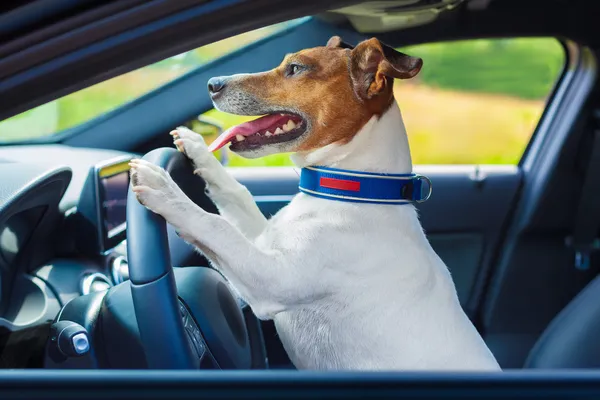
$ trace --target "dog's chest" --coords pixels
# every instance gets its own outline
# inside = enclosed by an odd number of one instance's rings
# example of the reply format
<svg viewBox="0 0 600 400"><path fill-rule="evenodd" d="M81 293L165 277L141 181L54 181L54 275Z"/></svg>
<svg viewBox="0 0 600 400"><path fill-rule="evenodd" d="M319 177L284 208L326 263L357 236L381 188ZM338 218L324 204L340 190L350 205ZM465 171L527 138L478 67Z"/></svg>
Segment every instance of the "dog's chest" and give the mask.
<svg viewBox="0 0 600 400"><path fill-rule="evenodd" d="M331 321L325 312L315 309L307 308L282 313L278 314L274 320L278 335L290 359L298 369L326 369L335 366L336 354L334 334L331 328Z"/></svg>
<svg viewBox="0 0 600 400"><path fill-rule="evenodd" d="M388 359L390 353L396 359L402 352L397 350L400 344L397 335L401 330L397 328L405 324L397 318L403 313L396 315L396 310L380 310L373 299L356 292L345 295L333 296L313 304L303 305L275 315L274 320L278 335L290 359L298 369L321 370L356 369L370 369L393 365L396 361ZM396 318L385 318L391 314Z"/></svg>
<svg viewBox="0 0 600 400"><path fill-rule="evenodd" d="M377 222L379 215L369 215L354 204L338 202L320 199L308 196L301 193L295 197L289 205L285 207L269 220L268 227L258 239L267 248L281 250L293 259L295 255L305 260L313 258L321 265L329 259L340 261L348 251L364 245L364 238L378 234L382 229L381 225Z"/></svg>
<svg viewBox="0 0 600 400"><path fill-rule="evenodd" d="M348 369L367 366L372 348L370 344L370 338L365 331L364 321L354 313L362 307L349 307L352 303L334 297L322 302L308 305L277 314L274 319L278 335L290 359L298 369L325 370Z"/></svg>

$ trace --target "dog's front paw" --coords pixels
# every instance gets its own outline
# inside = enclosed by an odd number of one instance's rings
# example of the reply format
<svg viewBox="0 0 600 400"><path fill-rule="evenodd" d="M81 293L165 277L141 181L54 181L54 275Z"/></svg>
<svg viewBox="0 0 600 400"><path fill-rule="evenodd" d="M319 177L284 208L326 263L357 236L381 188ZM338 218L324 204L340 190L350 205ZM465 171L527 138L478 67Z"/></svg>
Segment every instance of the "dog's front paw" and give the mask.
<svg viewBox="0 0 600 400"><path fill-rule="evenodd" d="M132 189L140 203L150 210L167 218L170 212L177 212L174 205L179 201L185 201L187 197L164 169L144 160L136 159L130 161L130 172Z"/></svg>
<svg viewBox="0 0 600 400"><path fill-rule="evenodd" d="M193 163L196 168L204 166L214 156L210 153L202 135L195 132L185 127L179 127L169 133L173 137L174 143L178 150L187 156Z"/></svg>

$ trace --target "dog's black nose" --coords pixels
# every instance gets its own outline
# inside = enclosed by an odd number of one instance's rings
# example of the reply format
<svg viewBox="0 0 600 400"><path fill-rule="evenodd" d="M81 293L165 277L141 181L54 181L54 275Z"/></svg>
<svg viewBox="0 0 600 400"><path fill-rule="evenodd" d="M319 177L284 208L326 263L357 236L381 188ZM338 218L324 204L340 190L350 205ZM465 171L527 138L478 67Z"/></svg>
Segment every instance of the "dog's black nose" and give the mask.
<svg viewBox="0 0 600 400"><path fill-rule="evenodd" d="M208 80L208 90L210 94L214 94L220 92L226 85L226 79L223 77L214 77Z"/></svg>

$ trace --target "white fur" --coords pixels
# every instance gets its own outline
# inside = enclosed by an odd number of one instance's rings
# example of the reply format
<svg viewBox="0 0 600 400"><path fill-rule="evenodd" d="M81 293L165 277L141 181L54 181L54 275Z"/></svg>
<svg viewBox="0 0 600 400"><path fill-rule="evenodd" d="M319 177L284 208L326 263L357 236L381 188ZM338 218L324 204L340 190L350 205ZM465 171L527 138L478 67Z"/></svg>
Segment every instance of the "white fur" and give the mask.
<svg viewBox="0 0 600 400"><path fill-rule="evenodd" d="M448 269L429 245L413 205L382 205L347 203L298 194L289 204L268 221L263 217L248 191L230 176L214 157L208 153L200 135L179 127L175 144L193 160L199 174L207 182L210 197L219 208L221 215L208 214L190 201L162 169L141 161L135 161L132 167L138 183L135 188L141 202L167 219L186 240L198 247L227 278L260 319L274 319L279 336L294 365L301 369L350 370L499 370L498 364L480 336L462 310ZM364 171L400 173L412 172L412 166L407 138L399 108L394 104L380 119L372 118L347 145L331 145L313 152L293 155L298 166L321 165Z"/></svg>

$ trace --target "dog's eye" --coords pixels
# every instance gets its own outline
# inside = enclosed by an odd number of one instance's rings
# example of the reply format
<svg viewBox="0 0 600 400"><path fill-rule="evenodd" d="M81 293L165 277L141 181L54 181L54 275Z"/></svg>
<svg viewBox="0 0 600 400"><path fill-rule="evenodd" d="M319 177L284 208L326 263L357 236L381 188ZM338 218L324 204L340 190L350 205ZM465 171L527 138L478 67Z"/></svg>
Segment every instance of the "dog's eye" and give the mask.
<svg viewBox="0 0 600 400"><path fill-rule="evenodd" d="M290 76L296 75L296 74L300 73L303 69L303 67L301 65L297 64L290 64L288 67L287 75Z"/></svg>

